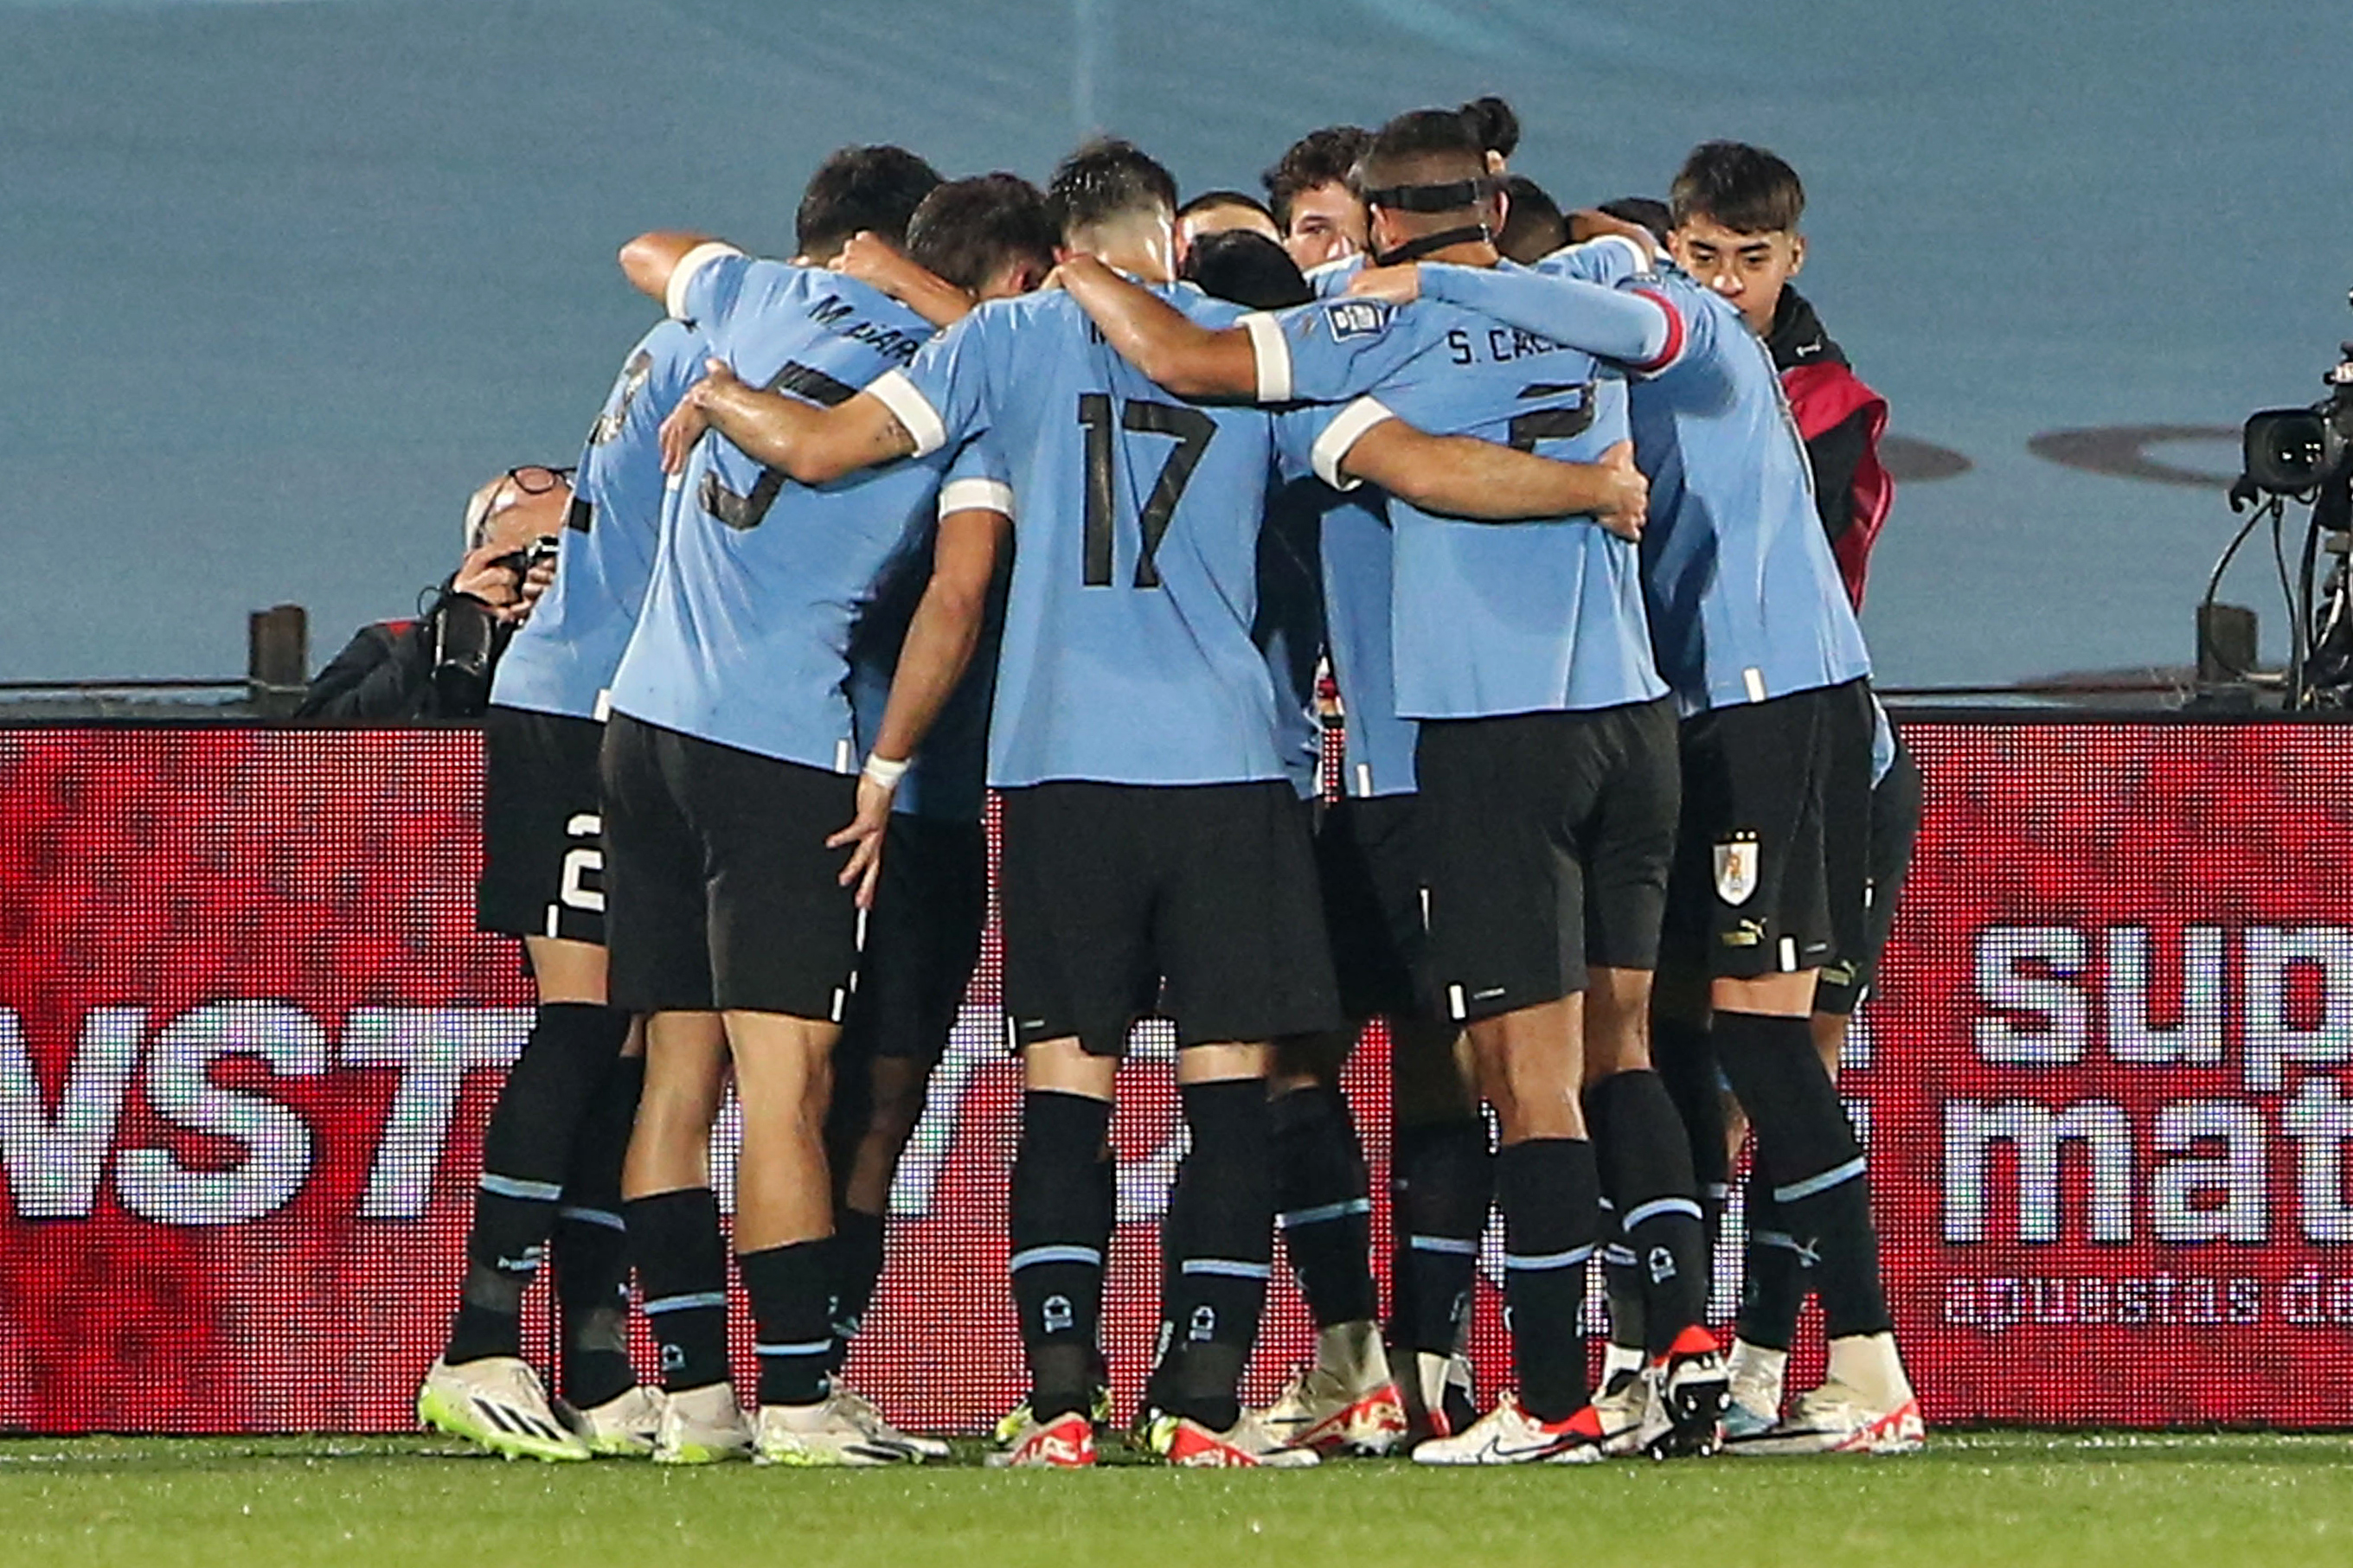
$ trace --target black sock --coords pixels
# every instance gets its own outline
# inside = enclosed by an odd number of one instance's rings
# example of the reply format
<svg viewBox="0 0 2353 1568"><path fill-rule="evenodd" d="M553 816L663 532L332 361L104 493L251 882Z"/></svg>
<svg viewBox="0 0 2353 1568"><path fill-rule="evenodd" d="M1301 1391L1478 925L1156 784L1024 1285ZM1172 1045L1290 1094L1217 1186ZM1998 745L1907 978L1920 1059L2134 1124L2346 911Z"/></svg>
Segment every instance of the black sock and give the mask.
<svg viewBox="0 0 2353 1568"><path fill-rule="evenodd" d="M838 1292L832 1315L835 1348L832 1370L839 1372L849 1357L852 1339L858 1332L870 1306L885 1261L885 1217L842 1205L837 1208L835 1281Z"/></svg>
<svg viewBox="0 0 2353 1568"><path fill-rule="evenodd" d="M618 1396L637 1382L628 1351L628 1258L620 1191L622 1167L642 1086L644 1068L642 1058L624 1058L614 1061L584 1121L554 1227L555 1289L563 1320L562 1384L564 1397L576 1408L588 1408Z"/></svg>
<svg viewBox="0 0 2353 1568"><path fill-rule="evenodd" d="M532 1032L501 1089L483 1142L483 1164L467 1248L469 1264L445 1357L453 1365L494 1355L519 1355L521 1302L544 1253L581 1124L628 1034L628 1013L586 1004L552 1003L539 1005Z"/></svg>
<svg viewBox="0 0 2353 1568"><path fill-rule="evenodd" d="M1482 1119L1471 1119L1398 1128L1392 1176L1393 1204L1399 1245L1395 1266L1397 1308L1390 1334L1398 1343L1419 1352L1451 1355L1459 1342L1471 1311L1480 1244L1492 1204L1493 1174L1487 1127Z"/></svg>
<svg viewBox="0 0 2353 1568"><path fill-rule="evenodd" d="M1275 1154L1277 1220L1289 1258L1317 1328L1372 1320L1377 1316L1377 1293L1370 1265L1371 1204L1368 1168L1345 1098L1336 1087L1315 1085L1279 1096L1269 1105Z"/></svg>
<svg viewBox="0 0 2353 1568"><path fill-rule="evenodd" d="M1520 1403L1529 1414L1546 1422L1566 1419L1587 1402L1589 1382L1582 1319L1588 1269L1599 1230L1599 1178L1592 1145L1587 1140L1541 1139L1504 1146L1496 1159L1496 1186L1505 1230L1506 1295Z"/></svg>
<svg viewBox="0 0 2353 1568"><path fill-rule="evenodd" d="M710 1188L691 1188L630 1199L625 1205L629 1247L637 1263L646 1314L659 1350L663 1386L675 1394L730 1380L727 1341L726 1250L715 1196Z"/></svg>
<svg viewBox="0 0 2353 1568"><path fill-rule="evenodd" d="M1696 1194L1689 1142L1683 1121L1657 1072L1641 1070L1618 1073L1586 1089L1583 1098L1595 1132L1604 1186L1636 1275L1643 1304L1643 1344L1652 1357L1665 1354L1683 1330L1706 1323L1710 1263L1708 1239Z"/></svg>
<svg viewBox="0 0 2353 1568"><path fill-rule="evenodd" d="M1772 1192L1774 1179L1766 1160L1753 1158L1746 1190L1746 1246L1744 1289L1736 1329L1739 1339L1761 1348L1787 1351L1791 1345L1806 1288L1806 1271L1794 1237L1788 1234Z"/></svg>
<svg viewBox="0 0 2353 1568"><path fill-rule="evenodd" d="M1262 1079L1240 1079L1183 1086L1179 1089L1192 1144L1178 1172L1167 1207L1183 1246L1168 1311L1177 1339L1167 1410L1222 1432L1239 1420L1239 1384L1256 1340L1271 1269L1275 1190L1270 1109Z"/></svg>
<svg viewBox="0 0 2353 1568"><path fill-rule="evenodd" d="M1600 1248L1607 1302L1609 1341L1612 1344L1641 1351L1647 1347L1645 1291L1641 1271L1620 1227L1615 1209L1606 1197L1601 1205ZM1588 1124L1598 1146L1602 1142L1599 1127L1588 1110Z"/></svg>
<svg viewBox="0 0 2353 1568"><path fill-rule="evenodd" d="M1031 1377L1031 1414L1040 1423L1090 1408L1096 1356L1107 1238L1102 1226L1101 1158L1113 1109L1111 1102L1057 1091L1030 1091L1024 1095L1023 1123L1010 1193L1011 1281Z"/></svg>
<svg viewBox="0 0 2353 1568"><path fill-rule="evenodd" d="M822 1401L829 1391L833 1342L831 1316L836 1294L833 1238L828 1237L737 1254L737 1264L754 1321L759 1373L758 1396L761 1405L807 1405Z"/></svg>
<svg viewBox="0 0 2353 1568"><path fill-rule="evenodd" d="M1715 1045L1707 1024L1653 1016L1651 1023L1651 1055L1655 1069L1678 1113L1690 1142L1692 1167L1703 1212L1703 1224L1712 1245L1721 1231L1722 1216L1729 1193L1730 1152L1727 1146L1728 1132Z"/></svg>
<svg viewBox="0 0 2353 1568"><path fill-rule="evenodd" d="M1880 1276L1876 1232L1871 1211L1865 1158L1832 1083L1814 1049L1807 1018L1718 1012L1714 1026L1724 1069L1756 1130L1758 1150L1772 1173L1782 1228L1810 1264L1811 1282L1822 1303L1827 1333L1833 1338L1887 1331L1892 1327Z"/></svg>

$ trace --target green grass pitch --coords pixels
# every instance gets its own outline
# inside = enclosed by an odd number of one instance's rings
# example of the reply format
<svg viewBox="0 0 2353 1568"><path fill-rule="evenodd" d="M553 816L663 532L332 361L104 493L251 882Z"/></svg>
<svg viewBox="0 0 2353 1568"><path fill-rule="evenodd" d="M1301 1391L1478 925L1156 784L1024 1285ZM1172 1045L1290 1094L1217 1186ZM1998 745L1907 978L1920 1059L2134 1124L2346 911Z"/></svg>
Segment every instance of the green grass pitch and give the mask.
<svg viewBox="0 0 2353 1568"><path fill-rule="evenodd" d="M1900 1459L1739 1460L1440 1472L1400 1462L1345 1462L1303 1473L1185 1472L1123 1464L1087 1474L1000 1473L978 1467L977 1449L923 1468L816 1472L733 1466L686 1471L614 1462L562 1467L481 1458L429 1438L0 1440L0 1560L10 1568L52 1563L252 1568L307 1563L641 1568L776 1563L885 1568L1146 1565L1479 1568L1521 1563L1720 1568L1929 1568L1941 1564L2194 1565L2353 1563L2353 1436L2008 1433L1934 1434L1929 1452Z"/></svg>

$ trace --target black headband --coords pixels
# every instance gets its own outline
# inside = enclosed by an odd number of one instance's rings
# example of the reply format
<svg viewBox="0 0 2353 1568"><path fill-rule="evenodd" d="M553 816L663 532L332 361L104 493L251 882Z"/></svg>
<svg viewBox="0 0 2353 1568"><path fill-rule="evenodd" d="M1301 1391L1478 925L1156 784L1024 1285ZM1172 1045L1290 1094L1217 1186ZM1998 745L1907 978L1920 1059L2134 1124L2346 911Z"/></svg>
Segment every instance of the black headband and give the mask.
<svg viewBox="0 0 2353 1568"><path fill-rule="evenodd" d="M1376 252L1372 258L1376 266L1388 267L1413 261L1459 244L1473 243L1493 244L1493 232L1482 223L1456 227L1419 237L1387 252Z"/></svg>
<svg viewBox="0 0 2353 1568"><path fill-rule="evenodd" d="M1484 175L1442 184L1401 185L1365 190L1362 196L1366 204L1398 211L1424 213L1443 213L1472 207L1494 192L1496 185L1492 177Z"/></svg>

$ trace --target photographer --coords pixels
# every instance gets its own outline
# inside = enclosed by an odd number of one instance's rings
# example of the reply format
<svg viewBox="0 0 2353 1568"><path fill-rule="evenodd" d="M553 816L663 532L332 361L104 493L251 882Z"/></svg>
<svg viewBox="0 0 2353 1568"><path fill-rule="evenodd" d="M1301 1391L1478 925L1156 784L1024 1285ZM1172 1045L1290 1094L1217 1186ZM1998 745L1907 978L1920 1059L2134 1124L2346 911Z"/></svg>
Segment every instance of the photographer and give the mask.
<svg viewBox="0 0 2353 1568"><path fill-rule="evenodd" d="M507 471L479 489L469 501L465 534L467 552L456 572L434 592L434 602L417 618L376 623L364 627L311 680L294 718L386 722L480 717L487 703L491 670L512 633L528 616L554 572L554 544L572 500L570 469L525 465Z"/></svg>

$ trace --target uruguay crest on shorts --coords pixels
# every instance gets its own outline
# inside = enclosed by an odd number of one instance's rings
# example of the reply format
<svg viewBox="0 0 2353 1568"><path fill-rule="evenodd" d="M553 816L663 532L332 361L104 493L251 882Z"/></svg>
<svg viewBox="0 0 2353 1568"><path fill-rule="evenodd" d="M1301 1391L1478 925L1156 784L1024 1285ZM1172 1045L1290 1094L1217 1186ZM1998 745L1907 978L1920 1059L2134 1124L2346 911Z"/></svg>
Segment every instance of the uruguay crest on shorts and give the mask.
<svg viewBox="0 0 2353 1568"><path fill-rule="evenodd" d="M1746 902L1757 889L1759 878L1759 843L1753 835L1740 835L1716 843L1712 850L1715 892L1724 903L1736 907Z"/></svg>

